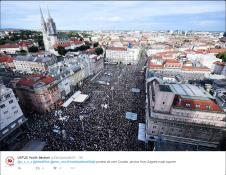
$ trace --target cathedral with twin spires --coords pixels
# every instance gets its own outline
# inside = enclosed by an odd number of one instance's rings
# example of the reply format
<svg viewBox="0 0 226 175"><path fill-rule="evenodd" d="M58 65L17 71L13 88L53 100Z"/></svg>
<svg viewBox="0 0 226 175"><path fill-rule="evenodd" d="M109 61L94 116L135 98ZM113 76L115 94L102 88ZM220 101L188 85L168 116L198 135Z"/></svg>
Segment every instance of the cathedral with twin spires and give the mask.
<svg viewBox="0 0 226 175"><path fill-rule="evenodd" d="M45 50L47 51L55 54L58 55L57 51L55 51L56 45L58 45L60 43L66 43L69 41L65 38L60 38L57 33L56 29L56 25L53 19L50 14L49 9L48 10L48 17L46 22L45 20L41 9L40 7L41 19L41 30L43 35L43 39Z"/></svg>

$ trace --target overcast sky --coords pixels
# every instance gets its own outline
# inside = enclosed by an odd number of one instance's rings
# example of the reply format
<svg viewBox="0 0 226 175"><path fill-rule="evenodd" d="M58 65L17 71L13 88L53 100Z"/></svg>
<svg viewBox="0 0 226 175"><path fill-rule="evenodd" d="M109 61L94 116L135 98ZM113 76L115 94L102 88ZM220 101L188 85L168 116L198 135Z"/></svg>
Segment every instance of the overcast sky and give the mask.
<svg viewBox="0 0 226 175"><path fill-rule="evenodd" d="M178 30L189 30L212 31L225 31L225 1L219 1L159 1L110 1L65 1L67 2L59 1L1 1L1 28L13 28L36 29L40 29L40 18L39 5L42 8L45 18L47 17L47 6L49 7L51 15L56 23L57 29L64 30Z"/></svg>

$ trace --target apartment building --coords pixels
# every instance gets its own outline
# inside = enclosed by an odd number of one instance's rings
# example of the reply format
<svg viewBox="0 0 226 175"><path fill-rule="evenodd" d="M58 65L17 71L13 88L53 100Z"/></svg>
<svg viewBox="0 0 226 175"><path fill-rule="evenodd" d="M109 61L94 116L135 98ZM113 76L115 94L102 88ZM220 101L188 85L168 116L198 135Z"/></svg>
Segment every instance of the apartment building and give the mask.
<svg viewBox="0 0 226 175"><path fill-rule="evenodd" d="M60 92L58 87L57 82L53 77L40 74L33 74L24 78L18 79L14 81L13 86L16 92L16 94L20 100L21 103L25 108L28 107L30 111L33 110L40 112L45 112L50 111L56 107L57 107L58 103L60 100Z"/></svg>
<svg viewBox="0 0 226 175"><path fill-rule="evenodd" d="M110 63L115 63L132 64L137 64L140 58L140 49L138 48L132 48L116 47L110 47L106 49L106 61L108 61Z"/></svg>
<svg viewBox="0 0 226 175"><path fill-rule="evenodd" d="M191 145L197 145L214 148L218 147L220 142L224 136L226 128L226 116L224 112L217 104L215 98L203 89L194 85L188 84L163 84L162 80L155 77L147 78L146 88L147 92L146 107L146 139L152 141L159 142L159 140L163 140L177 143L181 143Z"/></svg>
<svg viewBox="0 0 226 175"><path fill-rule="evenodd" d="M56 56L52 55L43 55L37 56L27 55L25 56L16 56L13 62L15 67L14 71L29 73L43 73L47 71L48 67L49 66L50 66L57 62L57 60Z"/></svg>
<svg viewBox="0 0 226 175"><path fill-rule="evenodd" d="M18 103L18 101L14 94L13 90L10 88L4 86L2 82L0 82L0 134L1 148L7 147L12 142L14 138L20 135L21 131L21 127L27 120L24 116L24 115Z"/></svg>

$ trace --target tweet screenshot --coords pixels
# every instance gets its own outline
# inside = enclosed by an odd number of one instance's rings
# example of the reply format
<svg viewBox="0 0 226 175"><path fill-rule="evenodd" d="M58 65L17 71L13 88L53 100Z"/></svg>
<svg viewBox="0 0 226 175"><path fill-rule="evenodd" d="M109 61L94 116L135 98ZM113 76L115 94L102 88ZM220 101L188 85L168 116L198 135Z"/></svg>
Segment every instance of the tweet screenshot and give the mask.
<svg viewBox="0 0 226 175"><path fill-rule="evenodd" d="M114 174L137 175L142 173L164 175L226 175L226 16L226 0L183 1L177 0L107 0L74 0L39 0L0 0L0 158L0 175L109 175Z"/></svg>
<svg viewBox="0 0 226 175"><path fill-rule="evenodd" d="M103 175L107 174L111 175L116 174L129 174L134 175L149 172L154 172L160 174L172 173L176 175L183 173L185 175L205 173L207 175L217 174L218 175L224 174L225 170L224 165L225 154L220 152L207 154L203 152L197 153L192 152L192 153L187 152L186 154L179 154L175 156L175 152L168 152L154 153L150 154L145 152L3 152L1 155L1 175L10 175L14 174L19 175L30 175L31 173L34 175L60 175L64 174L71 175L85 175L92 174ZM194 168L186 168L191 165ZM183 159L185 155L187 159Z"/></svg>

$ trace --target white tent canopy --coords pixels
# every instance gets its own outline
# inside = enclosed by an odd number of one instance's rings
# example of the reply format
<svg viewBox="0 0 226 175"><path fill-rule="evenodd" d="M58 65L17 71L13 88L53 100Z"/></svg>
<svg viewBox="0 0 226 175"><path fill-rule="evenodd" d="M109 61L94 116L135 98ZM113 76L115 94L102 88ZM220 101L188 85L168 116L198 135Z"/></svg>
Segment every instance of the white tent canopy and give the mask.
<svg viewBox="0 0 226 175"><path fill-rule="evenodd" d="M89 96L85 94L78 94L74 99L73 101L76 102L81 103L87 100Z"/></svg>
<svg viewBox="0 0 226 175"><path fill-rule="evenodd" d="M140 93L140 89L136 88L132 88L132 92L136 93Z"/></svg>
<svg viewBox="0 0 226 175"><path fill-rule="evenodd" d="M81 91L76 91L66 102L61 105L64 107L65 107L69 106L72 101L76 102L81 103L88 99L89 96L85 94L82 94Z"/></svg>
<svg viewBox="0 0 226 175"><path fill-rule="evenodd" d="M130 112L126 112L126 116L125 117L130 120L137 120L137 114L135 113Z"/></svg>
<svg viewBox="0 0 226 175"><path fill-rule="evenodd" d="M138 137L138 140L146 142L144 141L146 141L145 134L145 124L143 123L139 123Z"/></svg>

